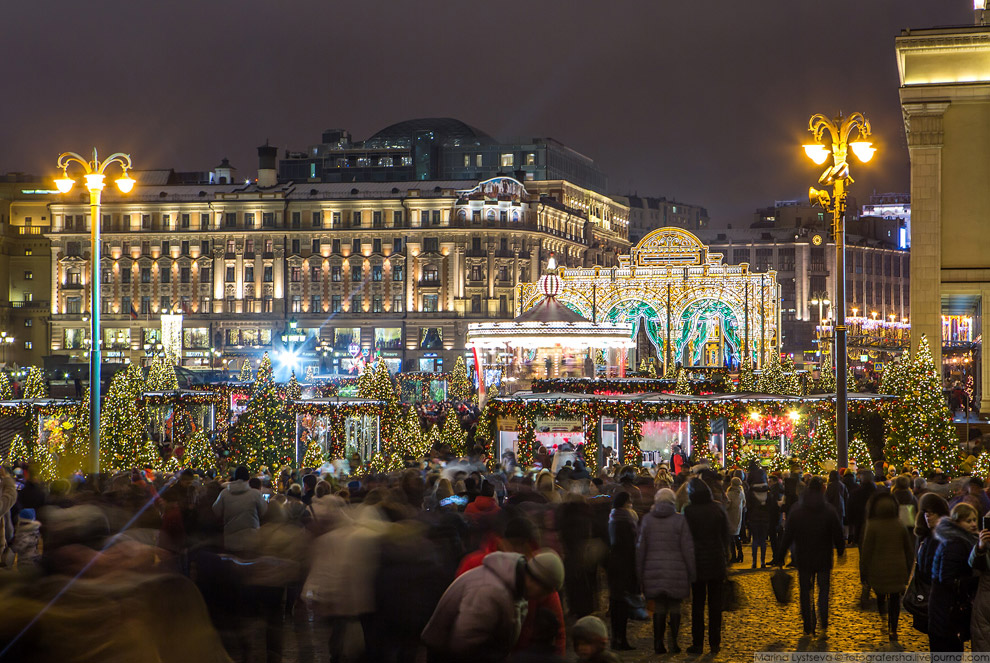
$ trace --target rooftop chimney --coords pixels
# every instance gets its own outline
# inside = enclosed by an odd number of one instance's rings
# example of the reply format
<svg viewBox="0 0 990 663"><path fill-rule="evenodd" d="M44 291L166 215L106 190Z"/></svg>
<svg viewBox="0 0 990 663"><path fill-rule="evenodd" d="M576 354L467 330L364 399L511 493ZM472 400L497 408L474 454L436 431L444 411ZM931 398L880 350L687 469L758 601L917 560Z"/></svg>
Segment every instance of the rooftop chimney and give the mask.
<svg viewBox="0 0 990 663"><path fill-rule="evenodd" d="M258 186L263 188L272 187L277 184L277 177L276 164L278 151L276 147L270 146L266 140L266 145L258 147L259 165L257 182Z"/></svg>

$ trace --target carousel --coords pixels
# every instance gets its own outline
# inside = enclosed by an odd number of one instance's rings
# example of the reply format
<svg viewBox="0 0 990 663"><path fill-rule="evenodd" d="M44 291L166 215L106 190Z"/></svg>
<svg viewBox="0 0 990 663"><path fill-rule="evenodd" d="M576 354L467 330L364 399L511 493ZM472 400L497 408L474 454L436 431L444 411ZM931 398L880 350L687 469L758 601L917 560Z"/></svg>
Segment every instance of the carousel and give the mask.
<svg viewBox="0 0 990 663"><path fill-rule="evenodd" d="M528 387L532 380L565 377L595 377L600 373L624 376L628 350L633 347L632 325L625 322L593 322L558 300L563 288L563 280L558 276L555 260L551 257L545 274L537 283L543 299L511 321L476 323L468 324L466 344L474 349L479 380L486 376L508 387L507 392Z"/></svg>

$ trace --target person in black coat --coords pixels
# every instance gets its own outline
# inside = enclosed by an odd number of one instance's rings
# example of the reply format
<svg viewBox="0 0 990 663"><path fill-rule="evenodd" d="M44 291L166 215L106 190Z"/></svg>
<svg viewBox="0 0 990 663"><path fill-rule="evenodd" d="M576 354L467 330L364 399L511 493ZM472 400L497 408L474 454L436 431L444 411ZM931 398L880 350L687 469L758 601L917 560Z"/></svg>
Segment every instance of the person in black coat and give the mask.
<svg viewBox="0 0 990 663"><path fill-rule="evenodd" d="M780 514L778 505L770 493L769 487L765 482L753 485L746 497L746 518L747 526L751 535L752 559L752 568L757 568L757 554L759 550L760 566L766 567L766 552L768 537L777 527L780 521Z"/></svg>
<svg viewBox="0 0 990 663"><path fill-rule="evenodd" d="M702 653L704 636L704 616L706 597L708 604L708 635L711 652L715 654L720 650L722 613L723 585L727 577L728 561L727 556L730 538L728 517L724 508L719 504L714 502L710 488L702 479L695 477L688 482L689 502L684 511L694 543L696 566L696 580L692 584L692 645L687 651L694 654Z"/></svg>
<svg viewBox="0 0 990 663"><path fill-rule="evenodd" d="M950 510L948 504L944 498L933 493L926 493L919 501L919 512L917 516L914 532L919 542L915 559L915 567L913 573L916 590L925 596L930 597L932 570L935 553L940 542L934 536L934 529L941 518L949 516ZM924 615L918 614L912 614L912 627L922 633L928 633L928 616L926 611Z"/></svg>
<svg viewBox="0 0 990 663"><path fill-rule="evenodd" d="M841 556L845 549L845 540L838 514L825 500L823 482L816 476L809 483L800 501L789 512L781 545L782 556L779 561L782 566L787 550L794 544L793 558L798 569L800 605L805 635L815 635L816 616L812 601L813 585L818 584L817 615L823 630L828 626L828 609L831 571L833 563L833 549Z"/></svg>
<svg viewBox="0 0 990 663"><path fill-rule="evenodd" d="M610 547L606 571L609 588L610 611L612 630L612 650L630 650L635 649L627 641L627 625L629 617L629 608L628 597L639 593L639 584L636 572L636 543L638 524L638 517L633 508L630 494L626 492L617 492L614 498L608 525Z"/></svg>
<svg viewBox="0 0 990 663"><path fill-rule="evenodd" d="M940 518L934 529L934 536L939 542L932 564L932 583L929 601L929 613L928 632L931 652L964 652L964 642L970 638L970 623L973 601L979 579L969 564L970 552L977 543L978 511L970 504L962 502L952 508L949 517Z"/></svg>

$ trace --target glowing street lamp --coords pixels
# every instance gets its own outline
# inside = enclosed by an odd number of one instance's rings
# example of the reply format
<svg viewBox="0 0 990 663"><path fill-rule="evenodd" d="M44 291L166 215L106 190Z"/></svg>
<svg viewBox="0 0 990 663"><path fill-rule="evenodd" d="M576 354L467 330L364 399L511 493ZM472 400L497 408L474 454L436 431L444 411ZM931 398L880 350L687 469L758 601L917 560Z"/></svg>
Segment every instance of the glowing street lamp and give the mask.
<svg viewBox="0 0 990 663"><path fill-rule="evenodd" d="M105 183L105 174L109 166L115 163L122 169L122 175L115 182L122 193L128 193L134 188L135 180L128 176L128 170L132 168L130 156L122 153L113 154L101 162L94 147L92 160L88 161L75 152L62 153L58 158L57 165L62 171L63 177L55 179L55 184L60 193L69 193L76 182L68 174L69 165L76 164L82 168L85 185L90 194L91 255L90 260L90 284L91 290L90 319L91 323L90 378L90 433L92 457L91 465L94 474L99 472L100 386L101 379L100 370L100 240L101 198Z"/></svg>
<svg viewBox="0 0 990 663"><path fill-rule="evenodd" d="M819 177L819 184L832 187L832 196L827 191L810 188L809 199L812 205L818 205L832 213L836 250L836 286L835 299L838 303L834 328L836 371L836 427L837 467L848 467L848 422L846 381L847 365L847 330L845 318L845 223L848 185L853 183L847 158L850 150L863 163L869 162L877 151L870 142L871 124L863 114L856 112L847 117L840 116L832 120L821 114L810 117L809 127L814 143L803 146L806 154L818 165L826 163L830 155L833 160ZM827 144L822 141L827 130L830 140ZM856 141L849 140L855 131Z"/></svg>

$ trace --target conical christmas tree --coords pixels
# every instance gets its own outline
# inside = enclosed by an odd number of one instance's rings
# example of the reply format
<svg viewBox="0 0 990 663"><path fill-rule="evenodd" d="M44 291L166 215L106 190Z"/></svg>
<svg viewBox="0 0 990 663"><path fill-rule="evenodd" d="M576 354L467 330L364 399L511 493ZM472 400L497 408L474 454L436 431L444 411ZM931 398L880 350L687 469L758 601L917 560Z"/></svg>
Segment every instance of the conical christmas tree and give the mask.
<svg viewBox="0 0 990 663"><path fill-rule="evenodd" d="M787 386L785 378L778 353L771 352L759 378L757 385L757 392L767 394L785 394Z"/></svg>
<svg viewBox="0 0 990 663"><path fill-rule="evenodd" d="M837 457L837 447L834 428L835 422L833 417L827 416L819 416L811 436L811 445L807 452L802 458L808 471L818 473L824 471L827 461L835 461Z"/></svg>
<svg viewBox="0 0 990 663"><path fill-rule="evenodd" d="M305 381L310 384L312 384L314 380L314 365L310 365L306 368L305 377Z"/></svg>
<svg viewBox="0 0 990 663"><path fill-rule="evenodd" d="M25 441L22 435L18 433L14 435L9 448L7 456L4 463L6 467L11 467L17 464L29 461L30 457Z"/></svg>
<svg viewBox="0 0 990 663"><path fill-rule="evenodd" d="M861 439L857 437L851 440L849 447L848 453L850 460L856 463L857 468L873 468L873 461L866 443Z"/></svg>
<svg viewBox="0 0 990 663"><path fill-rule="evenodd" d="M31 367L25 383L23 395L24 399L43 399L48 398L48 390L45 378L44 371L38 367Z"/></svg>
<svg viewBox="0 0 990 663"><path fill-rule="evenodd" d="M296 378L294 369L291 373L290 379L286 387L286 391L287 397L290 402L302 399L302 393L300 385Z"/></svg>
<svg viewBox="0 0 990 663"><path fill-rule="evenodd" d="M804 391L802 383L798 375L792 358L788 355L781 362L781 366L784 376L784 394L789 395L800 396L804 395Z"/></svg>
<svg viewBox="0 0 990 663"><path fill-rule="evenodd" d="M246 358L243 361L238 378L238 381L243 382L252 382L253 376L250 359Z"/></svg>
<svg viewBox="0 0 990 663"><path fill-rule="evenodd" d="M951 475L957 471L960 459L957 435L944 397L927 338L922 336L918 350L913 359L908 360L903 356L888 367L881 381L880 392L898 396L897 401L885 406L887 438L884 453L887 462L899 470L907 466L918 469L924 474L938 468Z"/></svg>
<svg viewBox="0 0 990 663"><path fill-rule="evenodd" d="M35 448L34 461L38 466L42 481L48 482L53 481L58 478L56 458L44 445L38 444Z"/></svg>
<svg viewBox="0 0 990 663"><path fill-rule="evenodd" d="M87 386L82 400L74 407L73 416L73 426L70 432L65 454L60 460L61 468L67 473L86 470L90 467L91 441L89 401L90 397L89 389Z"/></svg>
<svg viewBox="0 0 990 663"><path fill-rule="evenodd" d="M382 469L389 467L391 458L396 455L402 456L401 442L398 438L401 412L395 385L384 361L379 361L368 365L359 382L359 395L365 398L384 402L378 411L380 448L379 458L367 459L375 468Z"/></svg>
<svg viewBox="0 0 990 663"><path fill-rule="evenodd" d="M12 389L8 375L4 372L0 372L0 401L11 400L13 397Z"/></svg>
<svg viewBox="0 0 990 663"><path fill-rule="evenodd" d="M744 393L757 392L757 379L753 369L751 360L747 357L742 360L738 381L738 391Z"/></svg>
<svg viewBox="0 0 990 663"><path fill-rule="evenodd" d="M448 399L456 403L472 400L473 394L473 386L468 376L465 363L462 356L458 356L453 369L448 378Z"/></svg>
<svg viewBox="0 0 990 663"><path fill-rule="evenodd" d="M182 464L187 467L204 470L216 469L217 465L217 457L204 430L198 430L190 437L188 442L184 448L184 453L182 459Z"/></svg>
<svg viewBox="0 0 990 663"><path fill-rule="evenodd" d="M821 360L819 365L820 377L818 388L819 393L835 393L836 389L836 379L832 355L826 351L821 354Z"/></svg>
<svg viewBox="0 0 990 663"><path fill-rule="evenodd" d="M140 469L148 469L157 470L162 468L162 457L158 445L149 439L141 446L135 462L135 466Z"/></svg>
<svg viewBox="0 0 990 663"><path fill-rule="evenodd" d="M264 467L272 471L291 463L295 444L295 416L287 407L285 393L280 394L274 381L271 361L266 353L263 358L256 377L253 394L232 432L232 460L238 464L243 464L253 471L257 471Z"/></svg>
<svg viewBox="0 0 990 663"><path fill-rule="evenodd" d="M444 424L440 432L441 443L450 449L451 453L456 456L460 457L466 455L466 446L467 436L460 423L457 413L454 409L448 409L446 413Z"/></svg>
<svg viewBox="0 0 990 663"><path fill-rule="evenodd" d="M675 388L675 393L683 395L691 395L693 392L692 386L685 369L681 368L678 372L677 376L677 380Z"/></svg>
<svg viewBox="0 0 990 663"><path fill-rule="evenodd" d="M149 372L147 383L147 391L154 392L160 392L177 390L179 386L178 380L174 365L164 355L160 355L154 359Z"/></svg>
<svg viewBox="0 0 990 663"><path fill-rule="evenodd" d="M303 468L321 468L325 461L325 456L324 451L317 437L313 436L307 445L303 461Z"/></svg>
<svg viewBox="0 0 990 663"><path fill-rule="evenodd" d="M138 454L143 444L143 423L134 392L134 384L127 371L118 371L113 378L104 401L100 423L100 470L111 473L132 468L136 463Z"/></svg>

